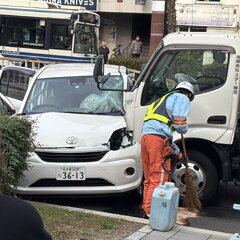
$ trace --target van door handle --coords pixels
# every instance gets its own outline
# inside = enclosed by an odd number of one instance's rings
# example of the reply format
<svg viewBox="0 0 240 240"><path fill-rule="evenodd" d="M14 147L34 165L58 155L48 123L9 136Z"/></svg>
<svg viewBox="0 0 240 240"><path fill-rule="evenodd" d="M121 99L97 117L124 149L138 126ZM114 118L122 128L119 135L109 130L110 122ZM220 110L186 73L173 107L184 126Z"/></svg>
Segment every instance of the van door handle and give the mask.
<svg viewBox="0 0 240 240"><path fill-rule="evenodd" d="M207 121L208 124L225 124L226 122L226 118L227 120L226 116L210 116Z"/></svg>

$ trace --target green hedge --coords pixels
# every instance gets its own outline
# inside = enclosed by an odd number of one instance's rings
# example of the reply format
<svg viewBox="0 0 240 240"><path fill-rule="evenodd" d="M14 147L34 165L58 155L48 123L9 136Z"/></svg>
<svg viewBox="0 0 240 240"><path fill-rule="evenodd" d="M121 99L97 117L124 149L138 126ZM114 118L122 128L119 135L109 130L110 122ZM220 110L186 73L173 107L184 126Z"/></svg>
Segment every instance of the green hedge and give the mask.
<svg viewBox="0 0 240 240"><path fill-rule="evenodd" d="M33 147L33 140L34 136L33 127L33 122L29 121L26 118L12 117L6 114L0 114L0 192L5 193L9 193L13 190L8 186L11 185L16 186L23 175L23 171L27 170L28 166L26 160Z"/></svg>
<svg viewBox="0 0 240 240"><path fill-rule="evenodd" d="M139 58L123 57L117 57L109 60L109 64L117 65L121 65L127 67L127 68L136 70L140 71L141 69L142 64L146 64L148 60L147 58Z"/></svg>

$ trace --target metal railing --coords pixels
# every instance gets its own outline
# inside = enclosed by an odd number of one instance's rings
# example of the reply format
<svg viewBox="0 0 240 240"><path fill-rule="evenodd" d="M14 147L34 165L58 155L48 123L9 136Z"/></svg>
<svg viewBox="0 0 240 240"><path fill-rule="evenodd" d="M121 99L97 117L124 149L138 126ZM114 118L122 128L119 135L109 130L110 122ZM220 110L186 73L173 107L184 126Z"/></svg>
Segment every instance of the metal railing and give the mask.
<svg viewBox="0 0 240 240"><path fill-rule="evenodd" d="M1 67L6 66L13 65L17 66L26 67L34 69L39 69L44 66L50 64L54 64L58 62L42 61L35 59L26 59L14 58L0 57L0 63Z"/></svg>

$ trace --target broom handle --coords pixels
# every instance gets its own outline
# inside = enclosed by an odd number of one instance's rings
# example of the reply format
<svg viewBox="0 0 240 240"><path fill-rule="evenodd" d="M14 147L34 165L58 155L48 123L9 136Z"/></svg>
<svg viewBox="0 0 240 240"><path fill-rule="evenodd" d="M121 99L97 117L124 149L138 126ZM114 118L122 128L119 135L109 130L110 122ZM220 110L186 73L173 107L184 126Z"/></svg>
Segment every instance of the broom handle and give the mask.
<svg viewBox="0 0 240 240"><path fill-rule="evenodd" d="M183 149L183 153L184 157L186 160L187 162L187 159L188 161L186 148L185 141L183 134L181 134L182 143Z"/></svg>

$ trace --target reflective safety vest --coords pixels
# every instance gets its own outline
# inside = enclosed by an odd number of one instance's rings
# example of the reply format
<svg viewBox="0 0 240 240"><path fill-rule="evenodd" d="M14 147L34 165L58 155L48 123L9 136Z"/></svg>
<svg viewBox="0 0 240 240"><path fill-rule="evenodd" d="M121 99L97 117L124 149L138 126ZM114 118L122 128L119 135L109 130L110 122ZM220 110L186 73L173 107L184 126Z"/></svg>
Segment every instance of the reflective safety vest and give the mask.
<svg viewBox="0 0 240 240"><path fill-rule="evenodd" d="M151 104L148 109L146 115L145 113L144 122L145 122L149 120L156 120L161 122L165 124L170 127L170 128L173 133L174 129L172 120L169 116L166 109L166 103L167 97L174 93L175 92L170 92Z"/></svg>

